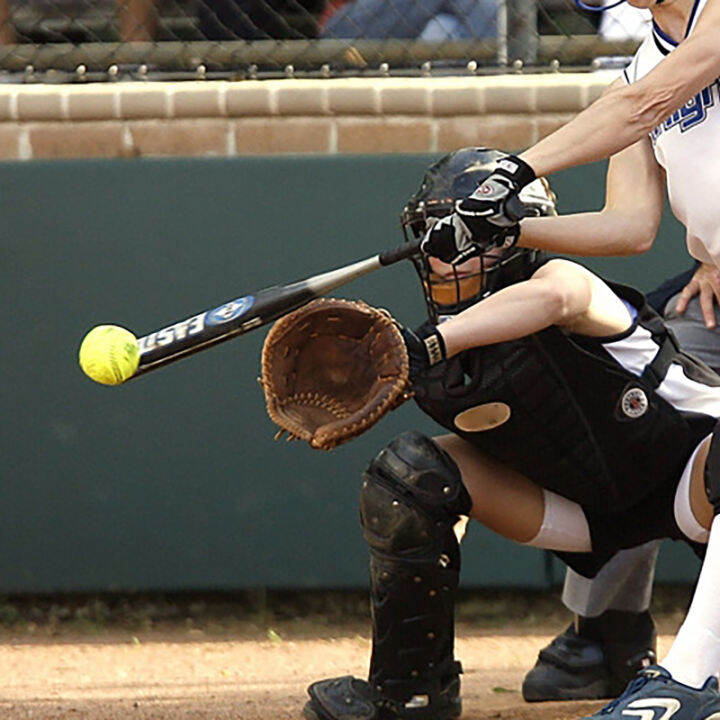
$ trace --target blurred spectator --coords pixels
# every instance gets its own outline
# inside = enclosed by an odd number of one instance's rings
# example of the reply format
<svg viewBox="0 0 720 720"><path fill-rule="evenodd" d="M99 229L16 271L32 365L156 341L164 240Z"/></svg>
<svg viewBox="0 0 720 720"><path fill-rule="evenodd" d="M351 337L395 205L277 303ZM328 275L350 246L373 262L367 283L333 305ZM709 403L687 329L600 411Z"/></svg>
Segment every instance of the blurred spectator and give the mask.
<svg viewBox="0 0 720 720"><path fill-rule="evenodd" d="M14 44L16 41L16 36L14 27L12 21L9 3L9 0L0 0L0 44Z"/></svg>
<svg viewBox="0 0 720 720"><path fill-rule="evenodd" d="M117 0L121 40L126 42L141 41L148 41L154 39L157 27L157 11L155 7L156 0Z"/></svg>
<svg viewBox="0 0 720 720"><path fill-rule="evenodd" d="M598 32L602 39L610 41L635 40L643 40L650 32L652 17L649 10L641 9L632 6L627 3L623 3L613 8L609 8L602 13Z"/></svg>
<svg viewBox="0 0 720 720"><path fill-rule="evenodd" d="M496 33L499 0L352 0L348 2L341 0L331 0L321 22L320 36L324 38L415 39L434 41L495 37Z"/></svg>
<svg viewBox="0 0 720 720"><path fill-rule="evenodd" d="M298 39L317 37L317 18L325 6L325 0L200 0L198 13L200 30L204 38L213 40L258 39Z"/></svg>

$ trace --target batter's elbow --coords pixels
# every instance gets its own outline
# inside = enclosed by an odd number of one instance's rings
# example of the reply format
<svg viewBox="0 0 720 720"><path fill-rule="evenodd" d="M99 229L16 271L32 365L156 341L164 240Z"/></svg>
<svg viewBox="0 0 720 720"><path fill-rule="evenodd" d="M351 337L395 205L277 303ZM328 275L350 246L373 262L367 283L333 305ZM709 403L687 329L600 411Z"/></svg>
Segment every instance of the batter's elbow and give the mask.
<svg viewBox="0 0 720 720"><path fill-rule="evenodd" d="M627 115L630 126L634 128L638 139L651 131L667 118L671 114L674 94L670 88L658 87L633 84L626 88L629 110Z"/></svg>
<svg viewBox="0 0 720 720"><path fill-rule="evenodd" d="M604 247L604 255L630 256L642 254L651 249L656 235L659 223L654 217L659 214L652 208L637 207L617 209L606 206L600 214L603 218L607 241Z"/></svg>
<svg viewBox="0 0 720 720"><path fill-rule="evenodd" d="M652 247L654 240L654 234L648 236L635 244L635 246L633 254L638 255L643 254L649 251Z"/></svg>
<svg viewBox="0 0 720 720"><path fill-rule="evenodd" d="M652 247L658 232L661 216L661 208L649 206L644 208L640 208L636 216L634 226L632 230L632 245L633 251L631 254L637 255L647 253Z"/></svg>
<svg viewBox="0 0 720 720"><path fill-rule="evenodd" d="M619 254L623 256L631 256L644 254L650 250L653 244L655 236L655 232L648 232L643 230L629 234L625 239L622 250Z"/></svg>

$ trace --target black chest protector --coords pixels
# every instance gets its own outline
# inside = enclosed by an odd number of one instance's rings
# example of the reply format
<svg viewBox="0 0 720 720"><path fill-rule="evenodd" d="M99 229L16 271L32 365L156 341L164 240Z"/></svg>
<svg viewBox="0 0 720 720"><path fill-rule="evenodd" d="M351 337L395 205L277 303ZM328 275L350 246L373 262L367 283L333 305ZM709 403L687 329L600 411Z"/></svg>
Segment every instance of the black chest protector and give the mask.
<svg viewBox="0 0 720 720"><path fill-rule="evenodd" d="M638 291L608 282L615 293L638 309L637 324L649 330L660 349L639 377L623 368L601 345L630 335L635 326L621 336L602 339L568 334L554 326L524 338L466 351L435 367L415 383L416 401L422 410L440 424L543 487L602 513L628 508L665 481L679 478L689 455L701 438L712 431L715 417L679 411L655 392L672 362L679 362L688 376L710 385L720 385L720 379L701 363L679 351L677 342Z"/></svg>

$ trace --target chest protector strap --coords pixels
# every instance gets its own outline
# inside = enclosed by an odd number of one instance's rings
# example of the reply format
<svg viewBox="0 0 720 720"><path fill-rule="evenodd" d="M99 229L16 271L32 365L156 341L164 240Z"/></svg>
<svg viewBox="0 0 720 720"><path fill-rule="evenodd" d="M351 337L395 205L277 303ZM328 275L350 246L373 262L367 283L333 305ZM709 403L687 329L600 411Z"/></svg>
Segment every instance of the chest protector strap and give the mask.
<svg viewBox="0 0 720 720"><path fill-rule="evenodd" d="M653 340L660 346L653 359L645 368L641 376L646 385L653 390L657 389L664 380L670 367L680 350L679 343L670 329L666 327L657 316L643 318L642 325L651 332Z"/></svg>

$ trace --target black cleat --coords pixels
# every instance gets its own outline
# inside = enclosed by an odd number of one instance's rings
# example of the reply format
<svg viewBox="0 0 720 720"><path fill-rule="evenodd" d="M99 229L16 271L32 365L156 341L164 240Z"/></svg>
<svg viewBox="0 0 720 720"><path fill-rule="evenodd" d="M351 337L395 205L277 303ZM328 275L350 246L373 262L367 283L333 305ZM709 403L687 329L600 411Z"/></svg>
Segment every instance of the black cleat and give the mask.
<svg viewBox="0 0 720 720"><path fill-rule="evenodd" d="M629 613L617 611L608 611L596 619L579 618L579 633L573 624L540 651L536 665L527 673L522 686L523 698L528 702L596 699L617 697L639 670L656 662L656 633L649 613Z"/></svg>
<svg viewBox="0 0 720 720"><path fill-rule="evenodd" d="M303 715L306 720L451 720L461 715L461 703L459 695L459 681L457 677L443 689L437 698L430 702L429 696L422 694L414 695L406 702L388 699L366 681L349 676L323 680L309 686L308 691L310 698L303 710Z"/></svg>

